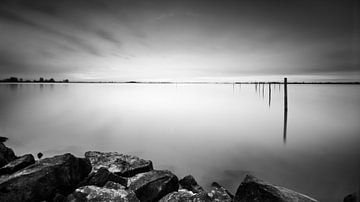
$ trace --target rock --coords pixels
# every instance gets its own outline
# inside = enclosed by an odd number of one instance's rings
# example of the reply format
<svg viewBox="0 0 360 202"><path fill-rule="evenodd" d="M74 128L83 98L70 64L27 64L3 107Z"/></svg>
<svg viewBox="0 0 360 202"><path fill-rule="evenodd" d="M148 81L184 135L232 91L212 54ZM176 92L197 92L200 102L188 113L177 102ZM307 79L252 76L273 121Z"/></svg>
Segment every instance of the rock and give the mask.
<svg viewBox="0 0 360 202"><path fill-rule="evenodd" d="M211 187L213 188L208 192L204 191L199 193L194 193L185 189L182 189L177 192L173 192L167 195L160 200L160 202L185 202L189 201L204 202L220 202L218 201L227 202L231 202L232 200L230 196L228 195L223 187L219 188L215 187Z"/></svg>
<svg viewBox="0 0 360 202"><path fill-rule="evenodd" d="M118 176L112 173L105 168L103 167L96 172L94 172L92 173L81 182L79 183L78 187L83 186L89 185L93 185L101 187L105 185L108 181L119 183L125 186L127 185L127 179L123 177Z"/></svg>
<svg viewBox="0 0 360 202"><path fill-rule="evenodd" d="M7 147L2 143L0 143L0 167L2 167L12 161L16 159L17 157L15 155L13 150Z"/></svg>
<svg viewBox="0 0 360 202"><path fill-rule="evenodd" d="M183 178L184 179L179 180L179 183L181 187L188 190L193 192L194 193L199 193L204 191L204 189L199 185L198 184L192 175L188 175Z"/></svg>
<svg viewBox="0 0 360 202"><path fill-rule="evenodd" d="M295 201L300 202L313 202L318 201L307 196L291 190L278 186L270 184L248 174L238 188L234 198L234 202L245 202L250 201L272 202L276 201L281 202L291 202Z"/></svg>
<svg viewBox="0 0 360 202"><path fill-rule="evenodd" d="M126 189L126 187L118 183L112 182L113 181L108 181L104 186L105 188L116 189L116 190L119 189Z"/></svg>
<svg viewBox="0 0 360 202"><path fill-rule="evenodd" d="M234 197L234 195L229 191L222 186L216 182L213 182L211 186L215 188L222 189L231 197L232 200Z"/></svg>
<svg viewBox="0 0 360 202"><path fill-rule="evenodd" d="M26 167L35 163L35 160L32 154L27 154L25 155L20 157L12 161L1 168L0 169L0 175L9 174L11 174Z"/></svg>
<svg viewBox="0 0 360 202"><path fill-rule="evenodd" d="M66 198L64 195L57 193L56 194L52 201L55 202L66 202L67 199Z"/></svg>
<svg viewBox="0 0 360 202"><path fill-rule="evenodd" d="M358 195L359 197L358 193L360 193L360 190L357 194L357 192L355 192L346 196L343 201L346 202L358 202Z"/></svg>
<svg viewBox="0 0 360 202"><path fill-rule="evenodd" d="M140 201L156 201L160 199L169 193L179 190L178 178L174 174L169 171L154 170L144 173L140 173L129 179L128 184L128 189L133 190Z"/></svg>
<svg viewBox="0 0 360 202"><path fill-rule="evenodd" d="M67 201L72 202L84 202L91 201L95 202L102 201L108 201L127 202L136 202L140 201L136 197L135 193L133 191L122 189L115 189L104 187L99 187L91 185L90 186L86 186L78 188L71 194L67 197Z"/></svg>
<svg viewBox="0 0 360 202"><path fill-rule="evenodd" d="M219 201L228 202L232 202L233 198L232 196L231 198L231 193L227 191L224 187L220 186L212 186L211 191L207 193L207 194L211 200L212 201ZM217 183L216 185L218 185Z"/></svg>
<svg viewBox="0 0 360 202"><path fill-rule="evenodd" d="M0 177L0 201L35 201L52 200L55 196L56 193L66 195L72 192L77 184L91 171L91 166L89 161L85 159L77 158L70 154L65 154L63 155L55 156L51 158L47 158L37 162L36 163L10 175L5 175Z"/></svg>
<svg viewBox="0 0 360 202"><path fill-rule="evenodd" d="M160 198L159 202L175 202L188 201L192 201L192 197L196 195L192 192L186 189L180 189L179 191L173 192L170 193L165 196L161 199Z"/></svg>
<svg viewBox="0 0 360 202"><path fill-rule="evenodd" d="M0 136L0 143L6 142L8 139L9 138Z"/></svg>
<svg viewBox="0 0 360 202"><path fill-rule="evenodd" d="M138 157L129 155L120 154L116 152L105 152L89 151L85 153L85 157L90 160L92 167L92 172L96 172L102 167L106 168L112 173L125 177L131 177L139 173L147 172L153 170L153 166L151 160L143 160Z"/></svg>

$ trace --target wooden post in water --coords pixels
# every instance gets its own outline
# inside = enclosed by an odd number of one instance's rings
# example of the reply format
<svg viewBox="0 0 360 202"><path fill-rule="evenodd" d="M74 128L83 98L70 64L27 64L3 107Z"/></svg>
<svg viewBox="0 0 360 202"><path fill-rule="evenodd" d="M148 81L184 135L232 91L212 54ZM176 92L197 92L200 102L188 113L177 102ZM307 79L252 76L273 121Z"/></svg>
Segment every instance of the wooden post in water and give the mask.
<svg viewBox="0 0 360 202"><path fill-rule="evenodd" d="M268 98L269 96L269 108L271 104L271 83L268 84L269 91L268 94L269 92Z"/></svg>
<svg viewBox="0 0 360 202"><path fill-rule="evenodd" d="M287 78L284 78L284 122L283 135L283 139L284 143L286 143L287 133L287 120L288 108L288 104L287 87Z"/></svg>

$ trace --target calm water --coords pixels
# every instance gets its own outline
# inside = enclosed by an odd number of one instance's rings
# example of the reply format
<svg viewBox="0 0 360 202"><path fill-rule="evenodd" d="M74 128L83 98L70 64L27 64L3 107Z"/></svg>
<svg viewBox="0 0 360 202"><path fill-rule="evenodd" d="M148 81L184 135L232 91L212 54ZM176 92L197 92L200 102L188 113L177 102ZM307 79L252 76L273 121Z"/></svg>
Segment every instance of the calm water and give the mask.
<svg viewBox="0 0 360 202"><path fill-rule="evenodd" d="M288 85L288 115L286 140L283 134L284 122L283 87L278 85L267 86L219 84L177 84L60 84L50 85L28 84L16 85L0 84L0 136L10 137L7 145L15 149L17 155L41 152L46 156L68 152L81 156L88 150L113 151L136 155L153 160L155 168L173 170L180 178L187 174L193 174L202 185L207 186L213 181L217 181L234 192L246 174L251 173L275 184L281 185L304 193L323 201L342 201L344 196L356 190L359 182L360 166L360 86L350 85Z"/></svg>

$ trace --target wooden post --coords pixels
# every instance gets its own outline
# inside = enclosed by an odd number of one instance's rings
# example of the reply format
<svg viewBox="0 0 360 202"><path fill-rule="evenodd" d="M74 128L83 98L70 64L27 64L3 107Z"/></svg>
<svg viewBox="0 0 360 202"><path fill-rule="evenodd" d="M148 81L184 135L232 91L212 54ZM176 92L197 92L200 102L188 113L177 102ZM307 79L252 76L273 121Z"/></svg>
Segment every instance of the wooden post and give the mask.
<svg viewBox="0 0 360 202"><path fill-rule="evenodd" d="M287 93L287 78L284 78L284 122L283 135L283 139L284 143L286 143L287 133L287 122L288 106L288 102L287 98L288 100Z"/></svg>
<svg viewBox="0 0 360 202"><path fill-rule="evenodd" d="M270 86L268 86L269 88L269 108L271 104L271 83L267 84Z"/></svg>

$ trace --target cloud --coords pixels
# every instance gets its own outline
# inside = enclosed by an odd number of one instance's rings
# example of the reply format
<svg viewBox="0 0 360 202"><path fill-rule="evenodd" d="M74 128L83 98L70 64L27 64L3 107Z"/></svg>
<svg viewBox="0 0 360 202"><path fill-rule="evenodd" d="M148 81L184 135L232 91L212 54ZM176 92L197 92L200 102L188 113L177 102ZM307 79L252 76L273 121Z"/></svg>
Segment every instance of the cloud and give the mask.
<svg viewBox="0 0 360 202"><path fill-rule="evenodd" d="M331 0L321 3L307 0L301 1L286 1L278 0L271 2L259 0L249 1L172 1L110 0L106 1L94 0L67 0L59 1L37 0L0 0L2 4L0 11L0 22L3 29L1 33L0 49L3 50L0 57L1 71L11 73L31 72L35 75L42 73L56 72L72 75L107 75L112 78L116 76L136 79L141 75L150 79L159 75L163 77L176 75L235 76L246 74L305 74L359 71L359 48L355 45L359 34L355 19L359 8L351 0L337 1Z"/></svg>
<svg viewBox="0 0 360 202"><path fill-rule="evenodd" d="M16 23L27 26L45 33L61 38L61 39L66 41L71 44L76 45L84 51L95 55L99 55L99 53L96 49L96 48L91 45L84 40L76 36L67 34L52 28L32 21L25 18L20 15L8 11L2 10L0 10L0 18L7 21L11 23Z"/></svg>
<svg viewBox="0 0 360 202"><path fill-rule="evenodd" d="M111 43L115 44L119 46L121 46L121 42L112 34L111 33L104 30L100 30L96 32L97 36L98 36L104 40L105 40Z"/></svg>

